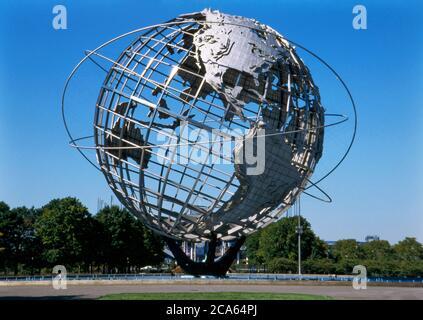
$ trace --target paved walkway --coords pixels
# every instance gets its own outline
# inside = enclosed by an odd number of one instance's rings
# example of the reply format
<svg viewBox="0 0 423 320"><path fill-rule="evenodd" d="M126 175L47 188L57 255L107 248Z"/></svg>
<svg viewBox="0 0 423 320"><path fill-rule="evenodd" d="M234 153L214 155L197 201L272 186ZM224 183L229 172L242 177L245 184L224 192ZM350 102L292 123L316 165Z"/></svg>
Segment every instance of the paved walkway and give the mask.
<svg viewBox="0 0 423 320"><path fill-rule="evenodd" d="M54 290L51 285L41 284L36 285L26 285L0 286L0 299L95 299L103 295L115 293L165 292L264 292L287 293L300 293L332 296L337 299L390 299L388 300L414 299L423 300L423 288L401 287L369 287L365 290L355 290L350 286L335 286L321 285L317 286L307 285L263 285L245 284L241 285L229 284L215 284L199 285L195 284L191 285L187 284L112 284L68 285L67 290Z"/></svg>

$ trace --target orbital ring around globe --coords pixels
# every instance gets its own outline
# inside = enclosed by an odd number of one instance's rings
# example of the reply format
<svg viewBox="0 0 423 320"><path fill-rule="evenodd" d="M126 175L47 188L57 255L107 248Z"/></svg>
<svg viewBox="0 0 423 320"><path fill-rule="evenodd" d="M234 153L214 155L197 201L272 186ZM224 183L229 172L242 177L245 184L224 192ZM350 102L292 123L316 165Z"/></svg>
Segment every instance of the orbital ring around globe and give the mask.
<svg viewBox="0 0 423 320"><path fill-rule="evenodd" d="M150 206L148 210L144 207L138 206L137 203L143 203L144 199L133 199L135 189L128 172L125 181L122 165L118 168L118 165L112 161L108 164L105 160L107 170L100 168L85 154L83 150L88 149L94 149L98 152L97 159L102 152L116 157L119 152L119 161L122 160L123 153L126 161L129 157L136 160L141 168L144 164L144 151L157 147L158 148L178 146L184 145L184 142L173 143L155 145L151 144L127 143L117 142L118 137L124 136L133 142L134 136L128 136L126 131L124 133L122 127L119 131L113 132L114 128L109 128L109 138L104 138L102 143L96 142L96 146L81 146L76 143L85 139L94 138L90 136L75 139L70 131L66 120L65 111L65 98L68 87L71 80L77 71L87 59L92 61L105 72L110 72L92 58L96 56L110 62L115 66L122 69L120 77L126 72L137 77L141 78L139 74L127 67L119 63L123 55L115 60L102 55L99 52L101 49L114 42L125 37L141 32L146 32L133 42L129 48L146 34L158 28L163 28L177 32L181 32L182 28L176 29L178 25L192 25L196 24L203 27L210 24L223 25L215 21L192 19L184 19L181 21L174 20L169 22L137 29L114 38L101 45L92 51L87 51L85 56L74 68L66 81L62 97L62 115L65 128L70 139L71 146L76 148L83 156L86 160L99 170L105 173L109 185L116 184L124 179L129 191L123 190L122 194L115 192L120 201L123 202L128 209L135 214L152 229L162 234L178 239L182 239L196 241L209 239L210 231L209 225L214 226L218 235L222 240L235 238L241 235L241 230L248 230L242 234L248 234L268 224L278 217L289 208L301 192L306 194L314 198L328 202L332 201L330 196L320 188L317 184L330 175L343 162L350 150L355 138L357 123L356 107L351 94L345 83L332 67L314 53L302 46L281 36L273 29L265 31L274 36L290 43L302 49L310 54L314 57L330 70L341 83L348 95L352 105L354 117L354 127L352 137L347 149L339 161L322 177L315 182L310 181L309 176L303 176L303 182L296 187L296 194L292 193L291 200L283 205L276 205L272 207L272 219L257 218L257 213L253 218L245 216L242 224L235 224L233 219L222 220L230 226L219 234L219 227L222 231L222 223L216 223L213 225L211 217L213 212L204 210L200 206L192 205L188 201L184 204L173 199L174 203L168 202L166 210L163 203L169 200L167 195L162 194L156 198L157 206ZM328 116L341 117L342 119L333 123L321 123L305 126L300 129L291 128L283 132L272 132L263 135L266 137L290 135L297 133L317 132L321 129L331 126L337 125L348 120L348 117L338 114L328 114L324 113L324 117ZM224 200L226 204L219 204L223 213L225 211L231 214L235 207L230 208L230 204L240 202L235 196L236 192L232 192L232 198ZM326 198L325 200L304 191L313 187L320 191ZM155 116L166 119L166 112L161 113L159 110L165 111L166 110L151 107L150 112L154 112L153 121ZM184 213L196 210L200 211L201 215L194 224L190 218L189 214ZM240 23L228 22L223 22L226 25L254 30L254 28ZM185 73L186 81L193 81L190 76L189 72L179 65L173 65ZM137 191L148 199L149 196L145 195L141 189L142 184L141 181L144 177L140 174L140 184ZM171 46L165 46L170 52L179 49L171 43ZM165 91L163 87L160 88L161 83L155 83L151 80L149 84L157 85L158 90ZM172 217L172 211L174 207L178 207L179 214ZM129 96L129 105L123 106L131 108L132 99L137 97ZM208 222L208 227L203 227L197 230L196 225L207 225ZM186 142L185 145L192 144L199 144L202 142ZM162 182L166 187L167 179L164 182L158 179L159 187ZM171 97L172 93L166 91L166 97ZM196 200L201 193L201 189L196 193ZM168 221L163 221L162 215L167 217ZM190 106L190 100L187 99L186 104ZM191 190L191 194L186 198L189 200L193 193ZM184 224L180 229L179 226L183 220ZM189 121L192 120L185 115L185 119ZM212 141L207 141L203 143L215 143ZM159 42L163 39L152 39ZM263 31L257 28L257 33ZM152 62L156 58L150 57ZM129 120L126 118L127 112L123 120ZM127 170L129 163L125 163ZM236 186L242 188L242 184ZM162 57L160 63L165 59ZM162 166L162 173L165 171ZM118 120L122 115L118 115ZM132 128L124 130L133 130ZM215 171L214 173L223 173ZM146 103L143 99L141 102ZM177 127L181 124L178 122ZM107 134L103 131L103 135ZM225 205L226 209L222 209ZM209 119L206 121L213 121ZM167 173L169 176L169 169Z"/></svg>

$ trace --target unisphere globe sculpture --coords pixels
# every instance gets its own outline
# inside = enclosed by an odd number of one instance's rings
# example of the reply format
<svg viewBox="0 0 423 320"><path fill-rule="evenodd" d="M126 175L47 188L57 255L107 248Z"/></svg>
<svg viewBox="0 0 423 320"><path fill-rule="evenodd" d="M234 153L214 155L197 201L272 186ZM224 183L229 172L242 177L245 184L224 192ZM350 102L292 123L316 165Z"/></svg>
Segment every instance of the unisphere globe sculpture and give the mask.
<svg viewBox="0 0 423 320"><path fill-rule="evenodd" d="M97 101L95 119L95 139L98 162L110 186L120 201L147 225L159 233L179 239L198 240L210 239L211 235L227 240L251 233L277 219L295 200L307 182L322 154L324 113L317 86L313 82L310 72L297 55L293 47L271 28L253 20L224 14L216 11L206 10L200 13L182 15L163 26L153 27L138 38L125 49L109 71L102 87ZM234 163L236 152L242 149L241 133L252 136L259 126L265 127L265 171L259 175L246 175L246 164ZM200 134L213 132L226 132L225 140L231 132L238 143L230 154L223 154L212 140L207 144L196 143L201 139ZM210 163L209 157L220 157L233 163ZM202 162L193 156L200 151L208 154ZM184 136L182 130L192 133Z"/></svg>
<svg viewBox="0 0 423 320"><path fill-rule="evenodd" d="M138 30L143 32L113 60L99 53L99 49L118 39L131 35L134 31L110 41L89 53L87 58L99 57L110 64L109 68L100 67L107 73L97 99L94 121L94 140L98 164L110 187L121 203L147 226L163 236L182 267L190 273L225 274L246 236L278 219L295 201L310 182L310 177L322 155L325 120L325 111L321 103L318 87L314 83L310 72L289 42L273 29L254 20L209 10L196 13L185 14L168 22ZM208 241L207 261L201 265L188 260L178 247L176 240ZM213 259L217 240L235 240L235 244L221 260L219 266ZM66 83L65 92L69 81L85 57L75 69ZM78 140L72 137L64 121L73 144Z"/></svg>

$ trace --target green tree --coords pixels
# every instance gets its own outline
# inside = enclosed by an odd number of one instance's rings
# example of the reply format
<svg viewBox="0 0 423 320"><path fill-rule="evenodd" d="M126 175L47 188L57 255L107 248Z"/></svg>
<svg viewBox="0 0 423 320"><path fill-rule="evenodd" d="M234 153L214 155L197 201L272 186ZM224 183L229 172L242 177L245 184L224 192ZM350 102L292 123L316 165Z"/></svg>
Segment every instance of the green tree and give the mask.
<svg viewBox="0 0 423 320"><path fill-rule="evenodd" d="M0 214L2 214L10 210L10 208L5 202L1 201L0 202Z"/></svg>
<svg viewBox="0 0 423 320"><path fill-rule="evenodd" d="M40 210L33 208L19 207L11 210L10 212L20 219L20 224L19 228L21 233L20 242L20 248L17 261L22 265L22 272L26 273L29 272L33 274L35 269L39 270L44 264L43 258L40 254L43 250L43 249L40 237L36 233L35 228L35 224L40 214Z"/></svg>
<svg viewBox="0 0 423 320"><path fill-rule="evenodd" d="M396 271L394 275L396 275L408 277L423 277L423 260L404 260L400 261L396 261Z"/></svg>
<svg viewBox="0 0 423 320"><path fill-rule="evenodd" d="M342 239L344 240L339 240L335 242L331 249L331 252L334 257L336 261L349 260L357 260L362 258L363 256L362 248L359 245L356 240L352 239Z"/></svg>
<svg viewBox="0 0 423 320"><path fill-rule="evenodd" d="M159 237L155 235L150 231L146 229L140 221L136 219L125 209L121 209L117 206L105 207L105 208L98 212L95 218L100 222L104 231L105 239L105 246L103 246L103 261L107 264L109 268L115 268L122 272L128 272L129 266L143 266L151 264L159 264L163 259L163 244Z"/></svg>
<svg viewBox="0 0 423 320"><path fill-rule="evenodd" d="M82 205L80 201L75 198L68 197L61 199L55 199L51 201L41 209L41 214L37 220L35 225L36 231L41 240L44 247L44 256L47 262L51 265L61 264L67 267L80 266L84 264L87 265L87 257L92 256L94 252L90 251L95 233L93 233L93 220L86 207Z"/></svg>
<svg viewBox="0 0 423 320"><path fill-rule="evenodd" d="M261 230L259 230L254 233L248 236L245 243L246 251L246 256L248 257L248 261L249 265L258 266L256 265L261 265L264 261L263 257L260 255L259 251L259 247L261 234Z"/></svg>
<svg viewBox="0 0 423 320"><path fill-rule="evenodd" d="M296 231L298 222L297 217L288 217L270 225L261 231L259 239L259 247L257 255L264 258L263 259L266 264L277 257L289 259L295 261L298 257L298 236ZM310 258L322 258L327 256L327 248L325 243L314 234L309 223L305 218L301 217L301 224L303 231L301 237L301 252L303 260Z"/></svg>
<svg viewBox="0 0 423 320"><path fill-rule="evenodd" d="M154 232L142 225L144 232L144 239L145 255L143 258L143 262L152 265L158 265L162 263L164 259L164 255L163 251L164 247L164 243L159 235L155 234ZM138 223L142 224L139 220Z"/></svg>
<svg viewBox="0 0 423 320"><path fill-rule="evenodd" d="M365 243L361 246L361 250L365 259L376 260L387 260L393 258L393 254L394 252L389 242L385 240L374 240Z"/></svg>
<svg viewBox="0 0 423 320"><path fill-rule="evenodd" d="M367 267L367 275L374 277L384 277L407 276L418 276L418 272L417 274L415 269L419 267L413 262L405 261L401 261L393 259L382 259L378 260L372 259L367 259L359 263ZM423 270L420 270L422 274Z"/></svg>
<svg viewBox="0 0 423 320"><path fill-rule="evenodd" d="M6 250L4 242L4 235L1 231L0 233L0 267L4 268L5 266L5 256L4 251ZM0 202L0 224L3 217L3 216L8 210L9 212L9 207L5 202L1 201Z"/></svg>
<svg viewBox="0 0 423 320"><path fill-rule="evenodd" d="M302 264L302 271L303 273L314 274L332 274L336 273L336 266L334 261L330 259L326 258L321 258L323 259L309 259L305 260Z"/></svg>
<svg viewBox="0 0 423 320"><path fill-rule="evenodd" d="M268 261L266 265L267 265L267 269L269 272L276 273L296 273L297 271L297 263L290 259L285 258L281 257L277 257Z"/></svg>
<svg viewBox="0 0 423 320"><path fill-rule="evenodd" d="M418 261L423 259L423 245L416 240L416 238L410 237L406 237L404 240L400 241L396 244L394 245L393 249L397 257L401 260L414 261Z"/></svg>
<svg viewBox="0 0 423 320"><path fill-rule="evenodd" d="M25 207L21 207L10 210L8 206L3 203L0 206L0 231L3 235L1 239L1 247L3 247L2 263L4 268L11 268L15 274L19 272L19 268L25 268L32 271L34 267L39 267L41 263L39 255L40 249L40 239L36 236L34 228L34 223L39 212L33 208L29 209Z"/></svg>
<svg viewBox="0 0 423 320"><path fill-rule="evenodd" d="M1 254L5 249L5 248L1 246L2 242L2 239L1 238L3 237L3 233L0 232L0 256Z"/></svg>

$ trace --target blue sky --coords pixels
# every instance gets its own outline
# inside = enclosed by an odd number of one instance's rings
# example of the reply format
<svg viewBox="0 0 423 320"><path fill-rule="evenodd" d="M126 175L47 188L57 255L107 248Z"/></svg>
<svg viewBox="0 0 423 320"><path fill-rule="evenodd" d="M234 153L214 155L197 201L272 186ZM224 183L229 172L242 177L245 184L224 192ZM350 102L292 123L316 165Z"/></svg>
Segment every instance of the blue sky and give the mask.
<svg viewBox="0 0 423 320"><path fill-rule="evenodd" d="M354 238L361 240L368 234L377 234L393 243L409 235L423 242L423 189L421 164L423 160L423 122L422 5L417 1L410 1L404 6L401 1L237 1L207 1L157 0L153 1L57 1L0 1L0 199L12 206L41 206L53 198L71 195L80 198L94 213L98 198L109 199L111 194L104 178L68 146L68 140L61 121L60 102L64 82L74 65L83 57L83 50L93 48L119 34L144 26L166 21L182 13L197 11L210 7L228 13L254 18L271 26L289 39L296 41L319 55L332 65L348 85L356 101L359 117L357 140L348 158L338 170L320 185L335 199L330 205L306 197L302 198L303 212L319 236L327 240ZM342 110L348 102L336 82L324 73L316 62L299 52L311 70L325 100L335 109ZM315 176L324 172L339 154L351 128L347 125L328 133L328 142L322 162ZM366 5L368 15L368 29L359 31L352 28L352 7L357 4ZM55 4L64 4L68 11L68 30L54 30L51 23L53 18L52 9Z"/></svg>

